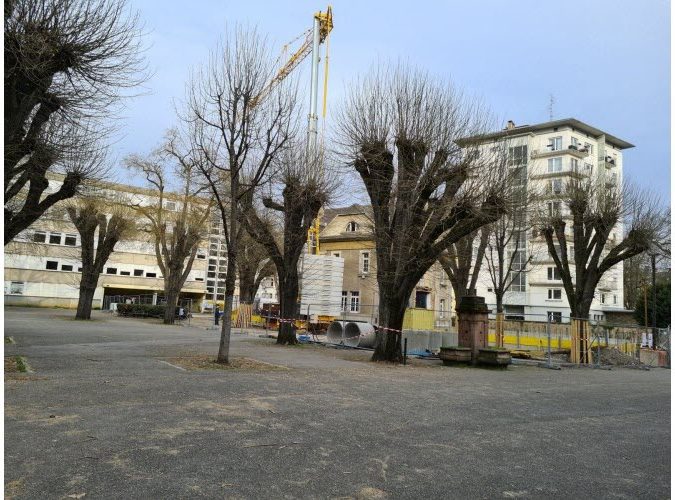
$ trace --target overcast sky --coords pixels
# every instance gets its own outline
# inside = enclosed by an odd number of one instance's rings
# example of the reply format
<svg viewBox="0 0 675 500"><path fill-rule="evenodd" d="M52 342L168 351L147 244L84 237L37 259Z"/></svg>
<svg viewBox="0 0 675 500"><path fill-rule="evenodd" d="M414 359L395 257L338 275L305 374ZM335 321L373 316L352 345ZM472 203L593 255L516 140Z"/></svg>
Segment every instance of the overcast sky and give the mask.
<svg viewBox="0 0 675 500"><path fill-rule="evenodd" d="M339 102L345 85L357 75L366 72L374 62L403 59L452 80L467 91L482 98L503 122L510 118L520 126L549 120L549 95L554 95L553 119L573 117L637 145L624 153L624 175L670 199L670 5L666 0L596 0L556 2L505 0L428 2L397 1L333 2L334 26L330 41L329 115L326 123L330 127L330 103ZM147 153L160 142L165 129L176 124L173 101L182 97L189 69L202 63L228 26L240 23L255 25L280 47L311 26L313 12L327 8L325 3L295 0L275 1L192 0L188 2L157 0L130 0L132 6L139 10L148 34L147 59L154 75L146 85L148 93L129 101L122 136L112 148L118 160L130 153ZM307 59L302 81L308 80Z"/></svg>

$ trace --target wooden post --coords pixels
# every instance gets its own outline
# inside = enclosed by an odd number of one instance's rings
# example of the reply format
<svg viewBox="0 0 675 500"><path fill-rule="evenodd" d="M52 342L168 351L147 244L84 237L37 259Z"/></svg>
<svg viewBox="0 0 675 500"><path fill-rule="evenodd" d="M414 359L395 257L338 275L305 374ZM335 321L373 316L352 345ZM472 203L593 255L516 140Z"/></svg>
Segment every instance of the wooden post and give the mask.
<svg viewBox="0 0 675 500"><path fill-rule="evenodd" d="M495 328L496 347L504 347L504 313L499 311L496 315Z"/></svg>

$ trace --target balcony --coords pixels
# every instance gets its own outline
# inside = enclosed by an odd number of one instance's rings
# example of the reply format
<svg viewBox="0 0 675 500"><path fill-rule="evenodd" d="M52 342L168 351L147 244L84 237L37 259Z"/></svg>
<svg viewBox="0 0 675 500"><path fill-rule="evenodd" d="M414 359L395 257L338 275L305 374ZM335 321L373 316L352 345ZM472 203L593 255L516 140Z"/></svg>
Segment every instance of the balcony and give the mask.
<svg viewBox="0 0 675 500"><path fill-rule="evenodd" d="M537 150L532 150L530 157L533 159L545 158L563 155L564 154L569 154L579 159L586 158L589 154L588 149L580 145L570 145L565 148L551 151L550 146Z"/></svg>

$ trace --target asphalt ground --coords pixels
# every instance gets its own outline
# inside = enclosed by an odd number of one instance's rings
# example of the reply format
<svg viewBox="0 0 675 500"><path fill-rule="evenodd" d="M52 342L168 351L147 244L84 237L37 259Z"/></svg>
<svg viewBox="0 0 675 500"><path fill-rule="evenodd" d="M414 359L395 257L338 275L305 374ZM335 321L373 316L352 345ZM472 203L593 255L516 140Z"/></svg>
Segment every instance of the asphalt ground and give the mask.
<svg viewBox="0 0 675 500"><path fill-rule="evenodd" d="M670 370L640 370L546 369L529 366L510 366L507 371L445 367L436 362L418 361L406 367L369 363L367 352L338 350L321 346L279 347L255 333L233 335L231 355L266 362L232 370L185 369L173 358L216 353L219 332L193 326L164 326L151 321L112 317L99 311L89 323L72 320L73 311L19 308L5 308L5 333L17 342L5 345L5 355L24 355L34 373L5 376L5 494L7 498L581 498L670 498Z"/></svg>

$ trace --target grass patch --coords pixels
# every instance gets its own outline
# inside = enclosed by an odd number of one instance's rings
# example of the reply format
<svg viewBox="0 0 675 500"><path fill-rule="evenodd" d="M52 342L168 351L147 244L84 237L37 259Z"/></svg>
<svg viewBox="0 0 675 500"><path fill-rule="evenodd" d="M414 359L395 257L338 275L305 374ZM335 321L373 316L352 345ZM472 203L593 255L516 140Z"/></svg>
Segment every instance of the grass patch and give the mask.
<svg viewBox="0 0 675 500"><path fill-rule="evenodd" d="M9 357L5 357L4 364L5 373L28 373L32 371L29 366L25 359L21 356L11 356Z"/></svg>
<svg viewBox="0 0 675 500"><path fill-rule="evenodd" d="M225 365L217 363L212 355L198 355L194 356L185 356L165 359L170 363L192 371L197 370L241 370L262 372L265 371L285 371L290 369L287 367L264 362L249 358L242 357L240 358L231 358L229 364Z"/></svg>

